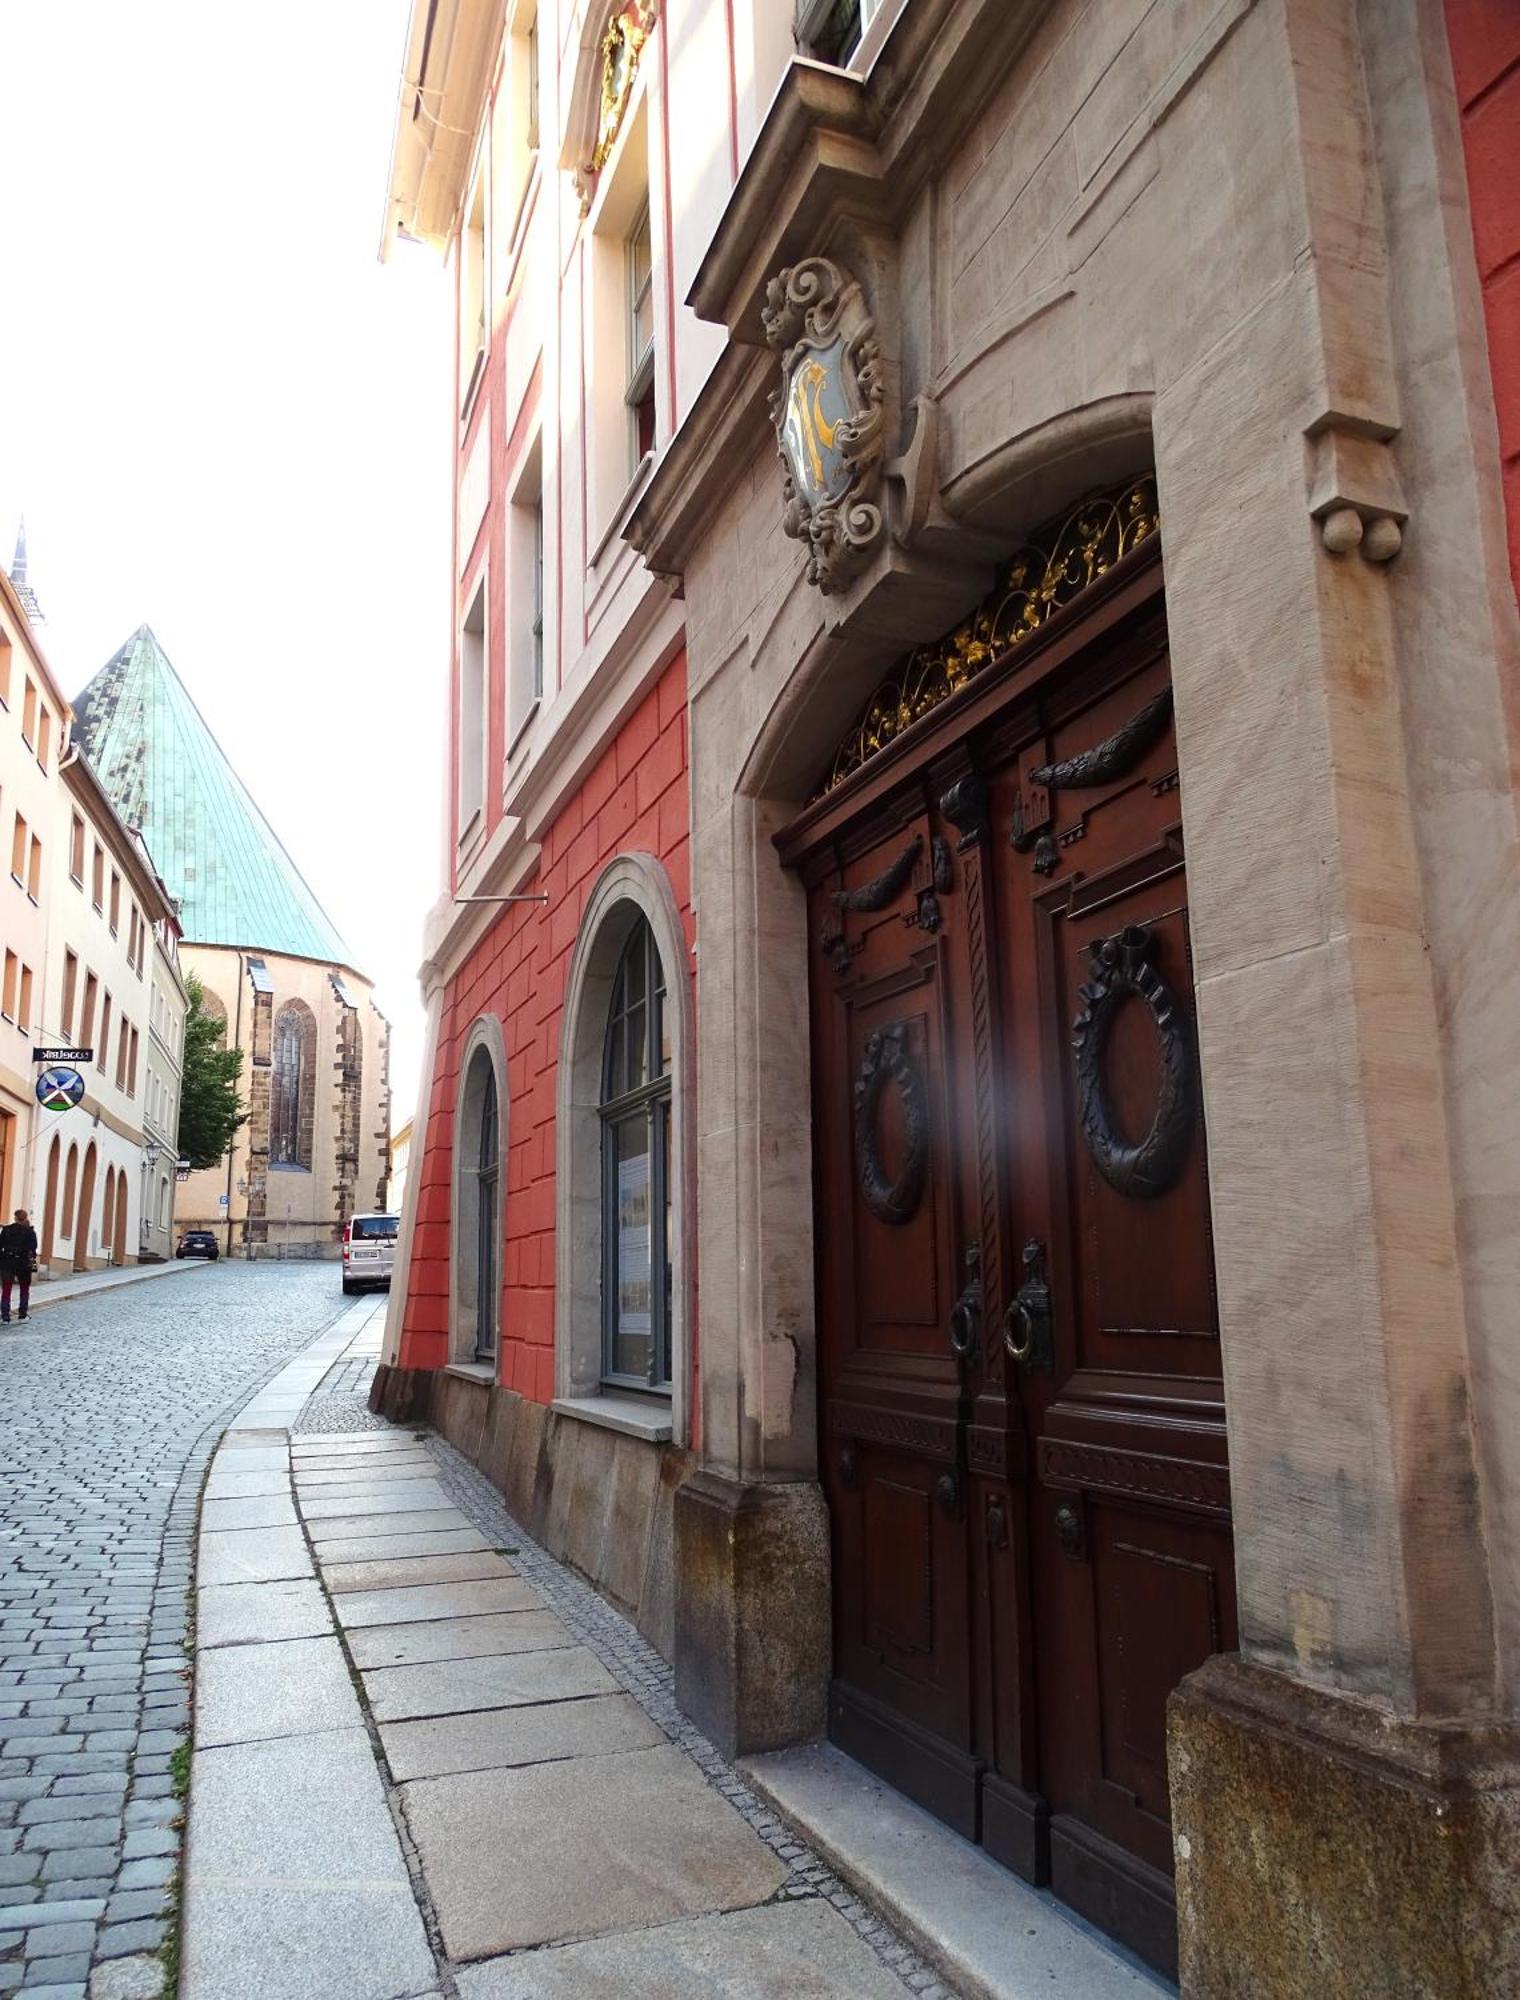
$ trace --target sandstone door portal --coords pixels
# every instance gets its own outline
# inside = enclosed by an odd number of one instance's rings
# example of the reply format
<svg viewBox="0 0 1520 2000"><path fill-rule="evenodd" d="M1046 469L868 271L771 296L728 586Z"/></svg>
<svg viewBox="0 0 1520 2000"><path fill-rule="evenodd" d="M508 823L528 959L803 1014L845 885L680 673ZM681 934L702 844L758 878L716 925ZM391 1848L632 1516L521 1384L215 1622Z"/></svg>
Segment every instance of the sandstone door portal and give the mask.
<svg viewBox="0 0 1520 2000"><path fill-rule="evenodd" d="M1174 1955L1164 1703L1181 1676L1236 1637L1227 1463L1187 923L1186 881L1159 565L1151 549L808 810L781 842L809 889L822 1466L834 1534L833 1738L1011 1867L1057 1892L1161 1965Z"/></svg>

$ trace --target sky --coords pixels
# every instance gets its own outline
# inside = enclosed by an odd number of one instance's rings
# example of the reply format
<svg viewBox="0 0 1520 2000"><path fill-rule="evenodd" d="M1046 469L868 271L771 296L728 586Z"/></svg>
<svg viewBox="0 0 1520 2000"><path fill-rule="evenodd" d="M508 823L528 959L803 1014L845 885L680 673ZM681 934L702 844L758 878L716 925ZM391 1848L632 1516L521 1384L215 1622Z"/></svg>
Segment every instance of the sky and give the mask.
<svg viewBox="0 0 1520 2000"><path fill-rule="evenodd" d="M450 298L447 274L434 252L403 244L382 267L378 251L407 0L263 0L256 8L177 0L0 0L0 561L9 566L18 516L24 512L44 653L71 698L141 622L150 624L222 746L349 946L392 1024L393 1123L409 1115L421 1059L422 1015L416 980L423 917L441 889L441 802L450 616Z"/></svg>

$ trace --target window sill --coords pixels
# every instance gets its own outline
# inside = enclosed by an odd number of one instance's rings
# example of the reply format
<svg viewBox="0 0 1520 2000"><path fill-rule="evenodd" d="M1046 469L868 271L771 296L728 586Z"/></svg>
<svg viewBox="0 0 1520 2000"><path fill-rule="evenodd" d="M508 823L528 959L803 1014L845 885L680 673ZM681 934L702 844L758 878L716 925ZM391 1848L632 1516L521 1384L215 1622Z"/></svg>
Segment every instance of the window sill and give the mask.
<svg viewBox="0 0 1520 2000"><path fill-rule="evenodd" d="M550 1406L554 1412L654 1443L669 1442L673 1436L673 1420L669 1408L646 1403L639 1398L610 1395L556 1398Z"/></svg>
<svg viewBox="0 0 1520 2000"><path fill-rule="evenodd" d="M612 520L592 550L587 566L592 572L597 569L610 549L616 550L633 511L651 478L660 454L657 447L642 454L614 511Z"/></svg>
<svg viewBox="0 0 1520 2000"><path fill-rule="evenodd" d="M492 1387L496 1386L496 1371L494 1365L487 1363L478 1363L453 1362L446 1364L443 1373Z"/></svg>
<svg viewBox="0 0 1520 2000"><path fill-rule="evenodd" d="M461 404L459 423L462 432L468 430L478 399L486 368L487 348L483 345L476 349L470 368L465 391Z"/></svg>

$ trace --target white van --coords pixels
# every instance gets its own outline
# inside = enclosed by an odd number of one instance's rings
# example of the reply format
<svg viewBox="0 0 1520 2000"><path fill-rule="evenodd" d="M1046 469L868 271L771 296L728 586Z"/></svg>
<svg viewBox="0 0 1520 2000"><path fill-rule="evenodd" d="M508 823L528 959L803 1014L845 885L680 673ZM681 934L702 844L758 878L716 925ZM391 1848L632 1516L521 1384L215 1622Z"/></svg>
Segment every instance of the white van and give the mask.
<svg viewBox="0 0 1520 2000"><path fill-rule="evenodd" d="M395 1214L369 1213L353 1215L345 1226L342 1247L342 1291L350 1295L368 1285L389 1285L393 1268L399 1219Z"/></svg>

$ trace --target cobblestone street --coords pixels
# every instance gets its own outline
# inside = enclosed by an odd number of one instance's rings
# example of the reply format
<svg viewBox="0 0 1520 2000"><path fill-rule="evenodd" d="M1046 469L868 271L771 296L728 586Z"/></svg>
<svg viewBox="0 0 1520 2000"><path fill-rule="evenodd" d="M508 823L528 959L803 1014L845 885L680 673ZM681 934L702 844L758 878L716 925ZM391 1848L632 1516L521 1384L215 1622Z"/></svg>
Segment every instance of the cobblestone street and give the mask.
<svg viewBox="0 0 1520 2000"><path fill-rule="evenodd" d="M5 1416L0 1646L0 1991L72 2000L133 2000L150 1986L144 1961L167 1937L180 1846L180 1763L189 1718L186 1641L196 1507L204 1468L224 1425L252 1390L345 1308L336 1265L215 1265L60 1301L0 1334Z"/></svg>

